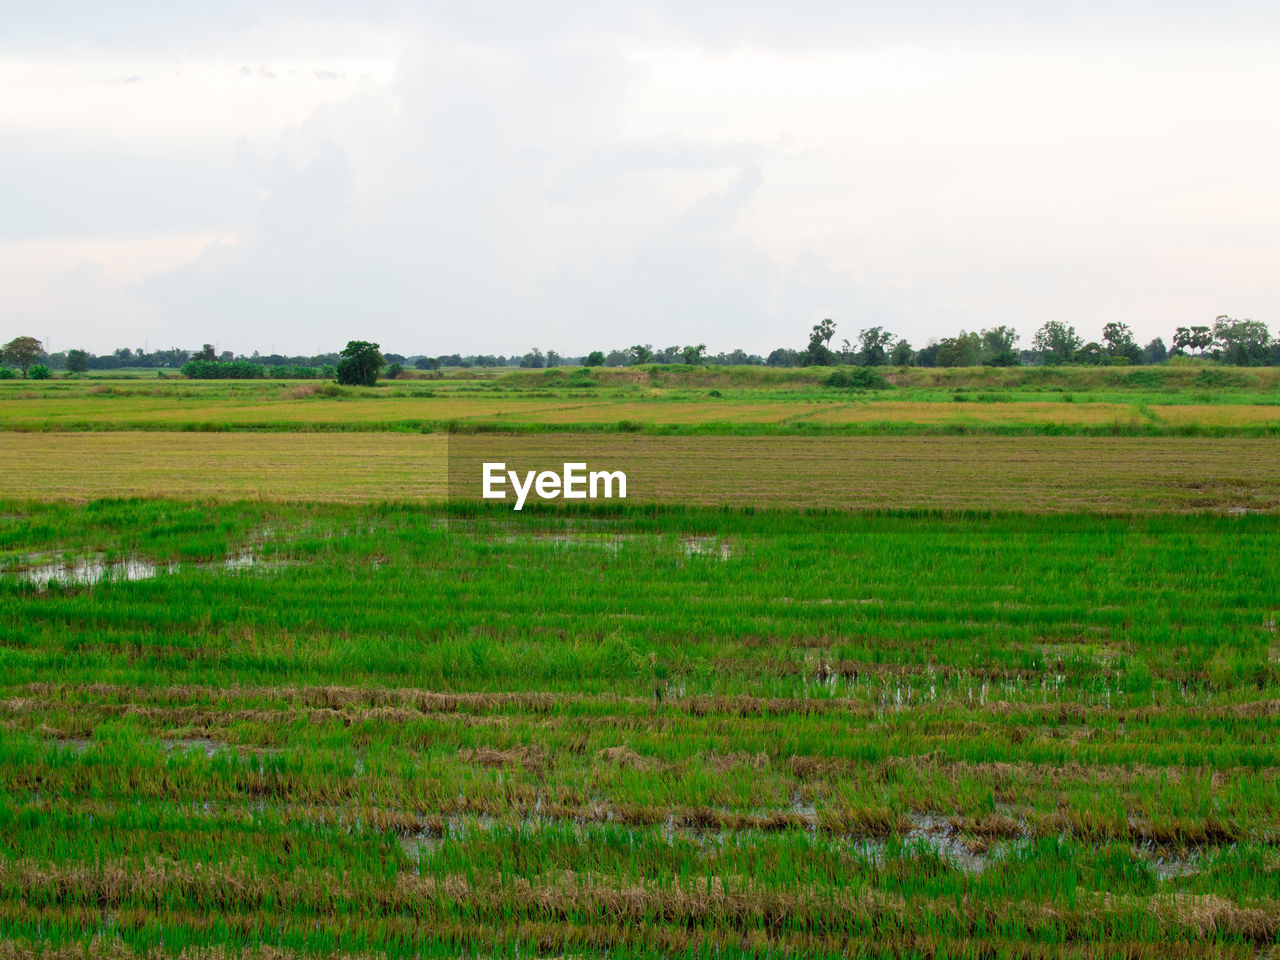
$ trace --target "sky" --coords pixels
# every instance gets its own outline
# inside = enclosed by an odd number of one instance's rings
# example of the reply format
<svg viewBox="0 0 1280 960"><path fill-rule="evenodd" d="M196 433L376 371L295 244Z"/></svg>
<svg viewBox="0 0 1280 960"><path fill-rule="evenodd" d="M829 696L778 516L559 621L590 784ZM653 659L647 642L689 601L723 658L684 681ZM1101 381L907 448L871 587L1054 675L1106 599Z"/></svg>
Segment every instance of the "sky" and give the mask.
<svg viewBox="0 0 1280 960"><path fill-rule="evenodd" d="M1011 324L1029 341L1047 319L1069 323L1090 340L1111 320L1130 324L1140 342L1228 313L1280 327L1280 236L1280 5L1270 2L1005 2L765 0L349 3L228 0L216 5L0 0L0 340L32 334L54 349L217 345L222 350L313 354L364 338L402 354L519 353L536 346L570 355L630 345L706 343L711 351L803 346L814 322L834 318L837 341L879 325L917 345L964 330Z"/></svg>

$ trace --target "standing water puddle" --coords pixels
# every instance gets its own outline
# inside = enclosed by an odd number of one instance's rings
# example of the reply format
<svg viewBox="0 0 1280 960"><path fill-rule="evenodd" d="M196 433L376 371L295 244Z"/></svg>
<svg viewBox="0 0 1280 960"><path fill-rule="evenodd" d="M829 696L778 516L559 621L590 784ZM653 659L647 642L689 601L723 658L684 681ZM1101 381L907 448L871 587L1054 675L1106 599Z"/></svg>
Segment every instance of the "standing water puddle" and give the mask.
<svg viewBox="0 0 1280 960"><path fill-rule="evenodd" d="M987 857L975 854L956 832L949 819L927 814L908 813L911 827L905 838L907 846L930 851L965 872L980 873L988 866Z"/></svg>
<svg viewBox="0 0 1280 960"><path fill-rule="evenodd" d="M634 540L634 536L609 533L605 534L589 533L536 533L531 535L506 537L505 542L515 544L531 543L548 544L557 547L569 548L580 547L596 547L617 554L624 544Z"/></svg>
<svg viewBox="0 0 1280 960"><path fill-rule="evenodd" d="M104 579L133 581L154 578L160 570L157 564L141 559L129 559L108 563L96 557L71 562L57 561L24 568L15 571L18 578L44 588L52 584L67 586L77 586L92 585ZM177 565L172 563L163 568L168 572L176 571Z"/></svg>
<svg viewBox="0 0 1280 960"><path fill-rule="evenodd" d="M728 560L733 552L732 544L712 536L688 536L681 539L686 556L714 556L718 555L720 560Z"/></svg>
<svg viewBox="0 0 1280 960"><path fill-rule="evenodd" d="M68 586L92 586L102 581L135 581L153 579L162 573L171 574L178 572L183 565L175 561L161 563L137 557L133 557L108 562L101 557L92 556L71 560L59 557L45 562L31 564L24 563L5 569L3 573L45 589L51 585ZM275 568L283 565L283 561L267 561L258 556L251 547L230 555L219 561L194 561L185 565L199 569L221 569L232 572L255 568Z"/></svg>

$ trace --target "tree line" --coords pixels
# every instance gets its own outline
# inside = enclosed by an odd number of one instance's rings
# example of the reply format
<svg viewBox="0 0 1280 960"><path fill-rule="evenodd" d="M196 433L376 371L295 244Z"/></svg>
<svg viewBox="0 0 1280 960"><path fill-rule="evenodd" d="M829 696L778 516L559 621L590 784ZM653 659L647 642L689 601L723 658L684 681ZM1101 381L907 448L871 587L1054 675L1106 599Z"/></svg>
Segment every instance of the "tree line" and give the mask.
<svg viewBox="0 0 1280 960"><path fill-rule="evenodd" d="M828 318L812 326L806 344L796 349L780 347L763 356L739 349L710 355L704 343L656 348L649 343L572 357L538 348L512 355L408 355L381 352L378 344L352 340L342 351L306 356L235 354L207 343L194 352L179 348L151 351L124 347L100 356L80 348L49 354L35 337L19 336L0 347L0 377L47 379L57 369L74 374L128 368L171 369L195 379L315 378L354 382L367 381L374 354L378 359L377 375L397 377L410 365L417 369L518 367L532 369L566 366L618 367L648 364L799 366L904 366L947 367L1081 364L1090 365L1151 365L1179 356L1193 356L1239 366L1280 365L1280 337L1273 339L1264 322L1219 315L1212 324L1175 328L1168 345L1158 337L1140 346L1127 323L1107 322L1098 341L1086 341L1072 324L1048 321L1035 332L1028 348L1019 348L1020 336L1012 326L1002 325L933 340L919 349L881 326L863 327L852 342L847 337L834 346L837 324ZM360 375L352 380L353 363L359 364Z"/></svg>
<svg viewBox="0 0 1280 960"><path fill-rule="evenodd" d="M782 367L847 365L949 367L1082 364L1087 365L1152 365L1179 356L1194 356L1234 365L1280 365L1280 338L1274 339L1263 322L1220 315L1211 325L1175 328L1169 346L1159 337L1139 346L1129 325L1116 321L1104 325L1099 341L1086 341L1073 325L1050 320L1035 332L1029 348L1019 348L1020 335L1012 326L1002 325L935 340L918 349L880 325L861 329L853 343L847 338L834 345L837 324L828 317L812 327L807 343L799 349L780 347L763 356L740 350L710 355L703 344L656 349L649 343L565 360L553 351L533 351L521 357L516 365L533 368L569 364L616 367L653 363L672 364L758 365ZM486 365L473 358L455 356L419 361L421 367Z"/></svg>
<svg viewBox="0 0 1280 960"><path fill-rule="evenodd" d="M858 333L856 345L845 338L837 349L831 346L837 324L828 318L813 326L807 344L794 360L799 365L826 365L845 364L862 366L901 365L944 367L1036 365L1155 365L1177 356L1197 356L1223 363L1244 366L1280 365L1280 338L1272 340L1269 330L1262 322L1219 315L1211 325L1175 328L1169 347L1159 336L1140 347L1127 323L1113 322L1104 325L1099 341L1086 341L1073 325L1049 320L1035 332L1029 349L1019 349L1020 334L1008 325L968 332L962 329L958 335L933 341L918 350L882 327L866 327ZM772 354L767 362L773 364L776 357ZM792 365L784 361L776 365Z"/></svg>

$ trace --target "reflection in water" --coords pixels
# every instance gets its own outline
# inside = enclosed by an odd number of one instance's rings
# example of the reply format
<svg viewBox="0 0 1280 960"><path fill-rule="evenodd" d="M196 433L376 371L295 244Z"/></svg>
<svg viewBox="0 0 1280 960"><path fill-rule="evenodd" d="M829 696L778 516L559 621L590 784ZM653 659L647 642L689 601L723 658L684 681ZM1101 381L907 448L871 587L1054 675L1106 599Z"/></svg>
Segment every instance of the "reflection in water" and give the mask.
<svg viewBox="0 0 1280 960"><path fill-rule="evenodd" d="M142 558L135 557L107 562L99 556L70 560L59 557L44 563L24 565L9 569L3 572L43 588L53 585L68 586L91 586L103 580L122 581L134 581L152 579L162 573L171 574L178 572L183 565L175 561L160 563ZM186 565L197 568L219 568L231 572L246 570L258 567L276 567L281 565L281 561L266 561L256 554L253 548L246 548L218 561L196 561Z"/></svg>

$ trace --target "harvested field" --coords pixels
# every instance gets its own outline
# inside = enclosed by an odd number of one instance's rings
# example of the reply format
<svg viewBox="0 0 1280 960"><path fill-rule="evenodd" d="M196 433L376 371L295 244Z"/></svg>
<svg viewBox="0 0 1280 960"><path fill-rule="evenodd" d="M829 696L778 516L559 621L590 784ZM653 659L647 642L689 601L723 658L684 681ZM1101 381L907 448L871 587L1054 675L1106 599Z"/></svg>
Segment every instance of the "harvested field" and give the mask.
<svg viewBox="0 0 1280 960"><path fill-rule="evenodd" d="M629 470L632 501L849 509L896 508L1131 511L1280 510L1280 456L1272 439L1029 437L653 437L638 435L482 435L452 439L457 474L477 477L481 458L567 459L571 453ZM0 496L66 500L124 497L330 501L441 501L447 493L449 441L442 435L166 434L162 440L140 433L0 433L0 459L22 467L0 472Z"/></svg>
<svg viewBox="0 0 1280 960"><path fill-rule="evenodd" d="M446 438L442 435L355 434L338 438L322 434L177 433L158 435L131 433L0 433L0 460L16 466L0 471L0 496L64 500L80 500L110 497L171 497L201 500L340 500L371 501L391 498L421 501L443 500L447 487Z"/></svg>

